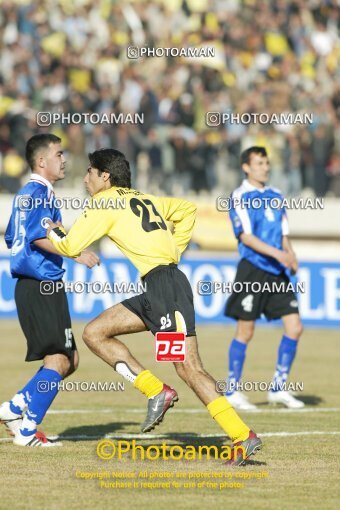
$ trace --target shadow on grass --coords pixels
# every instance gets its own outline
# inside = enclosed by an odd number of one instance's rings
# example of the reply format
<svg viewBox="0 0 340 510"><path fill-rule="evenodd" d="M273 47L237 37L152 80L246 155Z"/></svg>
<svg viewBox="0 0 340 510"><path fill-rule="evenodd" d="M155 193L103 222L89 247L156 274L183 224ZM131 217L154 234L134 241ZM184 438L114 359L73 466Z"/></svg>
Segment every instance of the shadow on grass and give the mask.
<svg viewBox="0 0 340 510"><path fill-rule="evenodd" d="M317 406L325 401L324 400L324 399L318 396L314 395L295 395L297 399L302 401L305 405L312 406ZM257 407L262 408L266 408L275 409L275 406L272 405L267 402L257 402L259 403L255 403ZM278 409L286 407L280 404L280 407L276 406Z"/></svg>
<svg viewBox="0 0 340 510"><path fill-rule="evenodd" d="M324 402L324 399L315 395L301 395L303 396L299 397L298 398L307 405L314 406L316 406Z"/></svg>
<svg viewBox="0 0 340 510"><path fill-rule="evenodd" d="M257 466L255 467L262 466L266 466L267 464L266 462L260 461L249 459L247 459L242 467L251 466Z"/></svg>
<svg viewBox="0 0 340 510"><path fill-rule="evenodd" d="M59 435L59 439L65 441L91 441L103 439L112 439L113 441L124 440L130 441L135 439L138 445L146 446L150 446L150 443L155 444L169 443L169 446L178 445L184 448L192 445L196 449L203 446L216 446L220 453L222 446L231 445L230 440L226 436L216 437L205 436L199 433L194 432L182 433L166 433L162 434L161 431L151 432L151 435L141 433L139 429L139 423L133 422L113 422L103 425L92 425L76 427L71 427L66 429ZM124 432L124 427L138 426L136 432Z"/></svg>
<svg viewBox="0 0 340 510"><path fill-rule="evenodd" d="M120 432L123 438L124 434L124 428L136 425L138 424L135 422L111 422L113 423L90 425L84 425L77 427L71 427L64 430L59 436L60 439L67 441L91 441L103 438L109 434L114 434Z"/></svg>
<svg viewBox="0 0 340 510"><path fill-rule="evenodd" d="M169 454L172 446L178 446L185 450L189 447L193 447L196 453L200 455L202 459L220 460L224 462L229 459L228 454L227 446L231 447L231 442L226 436L216 437L210 437L194 432L156 434L150 434L130 433L125 433L121 430L128 426L137 424L134 422L122 422L118 423L111 423L103 425L93 425L68 428L59 436L60 440L73 442L82 441L93 441L107 438L105 439L116 441L122 440L131 442L132 439L136 439L136 446L141 446L145 448L155 445L160 446L166 444L165 453ZM243 466L261 466L266 465L266 462L257 461L248 459ZM173 454L177 456L178 452Z"/></svg>

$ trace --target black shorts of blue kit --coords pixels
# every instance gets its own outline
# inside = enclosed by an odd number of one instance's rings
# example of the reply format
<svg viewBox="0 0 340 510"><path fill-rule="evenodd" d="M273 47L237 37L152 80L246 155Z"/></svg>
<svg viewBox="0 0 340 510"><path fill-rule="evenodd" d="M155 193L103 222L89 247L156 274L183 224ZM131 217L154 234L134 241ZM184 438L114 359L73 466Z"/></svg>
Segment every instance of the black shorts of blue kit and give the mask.
<svg viewBox="0 0 340 510"><path fill-rule="evenodd" d="M276 288L283 289L278 292L272 292L268 291L260 292L251 292L245 288L240 292L232 292L226 304L224 315L239 320L248 320L252 321L260 318L262 314L269 320L279 319L286 315L295 313L299 313L296 294L286 286L291 282L284 272L278 275L267 272L255 266L245 259L242 259L238 265L234 285L236 289L241 289L241 284L245 282L250 282L247 287L251 287L250 283L258 282L257 287L263 288L263 284L268 283L272 289L272 283L276 282Z"/></svg>
<svg viewBox="0 0 340 510"><path fill-rule="evenodd" d="M195 314L193 302L193 293L189 282L183 272L179 270L176 264L170 264L157 266L144 276L143 283L147 285L144 293L122 301L123 305L138 316L144 323L148 330L155 334L162 331L167 332L185 332L187 336L196 336L195 325Z"/></svg>
<svg viewBox="0 0 340 510"><path fill-rule="evenodd" d="M19 321L27 342L27 354L25 360L29 361L42 360L46 355L63 354L71 358L76 347L71 327L71 321L67 299L64 286L57 291L50 294L45 294L41 293L41 284L46 282L42 282L38 280L26 277L20 277L16 283L15 292L15 299ZM55 286L55 281L50 283Z"/></svg>

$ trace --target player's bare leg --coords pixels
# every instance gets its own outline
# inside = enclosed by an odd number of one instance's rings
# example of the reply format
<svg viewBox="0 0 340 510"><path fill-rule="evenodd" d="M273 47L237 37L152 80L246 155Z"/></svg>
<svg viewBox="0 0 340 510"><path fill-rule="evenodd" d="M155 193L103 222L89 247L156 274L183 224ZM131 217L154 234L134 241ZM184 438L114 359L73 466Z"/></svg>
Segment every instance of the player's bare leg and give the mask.
<svg viewBox="0 0 340 510"><path fill-rule="evenodd" d="M123 305L118 304L105 311L85 326L83 334L83 340L93 353L102 359L111 366L114 367L117 362L122 361L126 363L134 373L139 374L144 368L133 356L125 344L116 338L116 335L122 335L146 331L147 329L143 321Z"/></svg>
<svg viewBox="0 0 340 510"><path fill-rule="evenodd" d="M78 368L79 364L79 354L77 350L73 350L72 352L72 356L70 360L70 365L68 370L64 376L64 378L66 378L73 374Z"/></svg>
<svg viewBox="0 0 340 510"><path fill-rule="evenodd" d="M268 402L272 404L281 404L292 409L299 409L304 407L304 403L300 400L294 397L290 392L285 389L285 385L293 362L295 357L299 339L303 331L303 327L298 313L293 313L281 317L284 325L284 335L280 343L276 368L273 380L274 389L268 392Z"/></svg>
<svg viewBox="0 0 340 510"><path fill-rule="evenodd" d="M197 338L193 336L186 338L186 357L185 361L181 363L177 362L174 365L177 373L195 393L207 408L211 415L215 420L232 440L235 444L244 446L246 458L255 453L263 446L261 441L240 418L225 397L221 396L216 390L216 381L204 370L198 351ZM245 460L240 455L229 463L239 465Z"/></svg>
<svg viewBox="0 0 340 510"><path fill-rule="evenodd" d="M49 355L45 356L44 361L44 367L48 369L54 370L60 374L63 378L63 379L67 377L73 373L77 369L79 362L79 358L78 353L75 349L72 353L72 357L68 358L65 354L57 354Z"/></svg>
<svg viewBox="0 0 340 510"><path fill-rule="evenodd" d="M180 378L184 380L189 387L193 390L204 405L208 405L213 400L221 396L216 392L216 381L207 373L203 367L198 350L197 338L194 336L186 338L186 357L184 362L175 362L174 364L176 371Z"/></svg>
<svg viewBox="0 0 340 510"><path fill-rule="evenodd" d="M124 343L117 339L115 335L119 335L146 331L147 329L143 321L135 314L129 310L122 304L117 304L104 312L86 326L83 335L83 339L86 344L93 352L116 370L121 375L134 385L138 389L149 398L147 417L142 426L142 431L147 432L151 430L162 421L166 412L178 399L177 393L171 388L164 384L148 370L147 370L136 360Z"/></svg>
<svg viewBox="0 0 340 510"><path fill-rule="evenodd" d="M238 320L237 323L235 337L239 342L244 343L246 344L250 342L254 334L255 326L255 321L247 320Z"/></svg>
<svg viewBox="0 0 340 510"><path fill-rule="evenodd" d="M303 326L301 321L300 316L297 312L292 314L286 315L282 317L282 319L284 327L284 333L289 337L297 341L298 342L303 332Z"/></svg>

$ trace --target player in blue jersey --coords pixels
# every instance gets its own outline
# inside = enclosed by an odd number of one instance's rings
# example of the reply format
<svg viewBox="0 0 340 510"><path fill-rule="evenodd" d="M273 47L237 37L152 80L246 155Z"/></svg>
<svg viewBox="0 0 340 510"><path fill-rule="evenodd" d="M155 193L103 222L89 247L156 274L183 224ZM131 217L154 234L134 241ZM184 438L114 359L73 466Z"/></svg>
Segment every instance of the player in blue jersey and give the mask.
<svg viewBox="0 0 340 510"><path fill-rule="evenodd" d="M15 394L9 402L4 402L0 407L0 420L14 438L14 444L24 446L53 446L61 444L48 440L45 435L37 430L58 391L60 381L75 371L78 365L79 359L71 327L71 322L66 295L62 282L64 271L62 267L62 258L46 237L47 221L61 222L60 210L55 206L53 184L65 177L65 160L61 146L61 139L51 134L34 135L26 144L26 159L33 172L29 181L14 197L12 213L5 235L6 244L11 250L10 265L12 277L17 279L15 290L15 298L19 320L27 341L27 350L26 361L43 360L43 365L28 383ZM92 252L84 252L74 260L91 268L99 262L99 258Z"/></svg>
<svg viewBox="0 0 340 510"><path fill-rule="evenodd" d="M289 408L304 408L303 402L297 399L286 390L286 381L296 354L297 345L303 329L299 314L296 294L290 289L288 273L295 274L298 268L297 260L288 237L289 231L285 209L281 206L283 197L279 191L266 185L269 178L269 165L266 149L255 146L244 151L241 156L242 168L247 177L232 195L230 216L238 243L241 260L238 265L235 281L237 285L227 302L225 315L237 320L236 332L229 349L229 373L226 396L231 404L237 409L254 409L255 407L238 388L237 384L241 379L247 346L254 334L255 322L263 313L268 320L283 319L284 333L279 348L276 369L268 396L268 402L282 404Z"/></svg>

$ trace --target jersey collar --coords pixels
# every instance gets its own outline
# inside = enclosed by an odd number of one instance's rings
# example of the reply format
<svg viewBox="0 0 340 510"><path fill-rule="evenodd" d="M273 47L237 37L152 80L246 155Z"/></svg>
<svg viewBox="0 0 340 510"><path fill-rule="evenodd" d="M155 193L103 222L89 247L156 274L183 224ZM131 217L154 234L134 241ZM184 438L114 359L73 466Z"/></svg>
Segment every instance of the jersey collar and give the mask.
<svg viewBox="0 0 340 510"><path fill-rule="evenodd" d="M46 186L50 189L49 190L53 192L53 187L52 185L47 179L36 173L32 173L31 175L30 182L37 182Z"/></svg>
<svg viewBox="0 0 340 510"><path fill-rule="evenodd" d="M247 191L258 191L262 193L267 190L270 188L267 186L262 187L264 188L258 188L251 184L248 180L249 179L244 179L242 183L242 185L245 189Z"/></svg>

